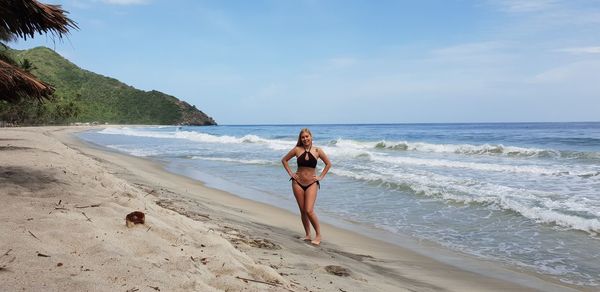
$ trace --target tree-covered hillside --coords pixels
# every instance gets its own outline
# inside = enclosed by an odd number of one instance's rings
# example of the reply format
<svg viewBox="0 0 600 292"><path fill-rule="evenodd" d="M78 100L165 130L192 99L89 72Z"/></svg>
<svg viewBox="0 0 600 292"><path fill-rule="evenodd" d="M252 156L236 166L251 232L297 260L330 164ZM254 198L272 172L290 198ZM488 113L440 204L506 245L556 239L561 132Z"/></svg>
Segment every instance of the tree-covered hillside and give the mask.
<svg viewBox="0 0 600 292"><path fill-rule="evenodd" d="M38 47L22 51L10 50L9 55L24 68L45 82L55 87L54 98L41 104L34 101L24 101L18 104L0 104L0 120L16 119L16 123L35 124L47 124L77 122L118 123L120 124L172 124L211 125L216 124L214 120L187 103L179 100L175 97L153 90L148 92L136 89L112 78L103 76L80 68L50 49L43 47Z"/></svg>

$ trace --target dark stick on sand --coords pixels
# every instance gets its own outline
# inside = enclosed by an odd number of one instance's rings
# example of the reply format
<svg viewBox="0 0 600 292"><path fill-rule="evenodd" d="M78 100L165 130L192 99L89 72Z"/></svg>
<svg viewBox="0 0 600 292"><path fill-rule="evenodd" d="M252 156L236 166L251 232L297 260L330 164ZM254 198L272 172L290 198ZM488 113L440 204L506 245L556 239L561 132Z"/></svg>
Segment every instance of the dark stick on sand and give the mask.
<svg viewBox="0 0 600 292"><path fill-rule="evenodd" d="M41 241L39 238L30 231L28 229L29 234L31 235L35 238Z"/></svg>
<svg viewBox="0 0 600 292"><path fill-rule="evenodd" d="M99 204L91 204L93 205L81 206L75 206L75 208L87 208L94 207L98 207L101 205Z"/></svg>
<svg viewBox="0 0 600 292"><path fill-rule="evenodd" d="M251 279L238 276L235 277L246 282L248 281L265 284L281 288L283 288L289 291L293 291L294 290L290 290L278 284L274 283L267 282L258 280Z"/></svg>
<svg viewBox="0 0 600 292"><path fill-rule="evenodd" d="M87 218L87 221L92 222L94 222L90 219L92 218L89 218L84 212L80 212Z"/></svg>

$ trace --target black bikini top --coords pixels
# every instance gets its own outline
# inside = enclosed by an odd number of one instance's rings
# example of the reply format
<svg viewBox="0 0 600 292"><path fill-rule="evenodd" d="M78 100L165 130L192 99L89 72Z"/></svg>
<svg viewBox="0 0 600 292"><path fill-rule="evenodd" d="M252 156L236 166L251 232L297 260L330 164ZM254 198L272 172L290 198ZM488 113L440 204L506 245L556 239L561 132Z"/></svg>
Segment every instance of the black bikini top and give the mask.
<svg viewBox="0 0 600 292"><path fill-rule="evenodd" d="M298 167L305 167L316 168L317 162L317 160L310 151L310 147L308 151L305 148L305 152L301 155L297 157L297 163Z"/></svg>

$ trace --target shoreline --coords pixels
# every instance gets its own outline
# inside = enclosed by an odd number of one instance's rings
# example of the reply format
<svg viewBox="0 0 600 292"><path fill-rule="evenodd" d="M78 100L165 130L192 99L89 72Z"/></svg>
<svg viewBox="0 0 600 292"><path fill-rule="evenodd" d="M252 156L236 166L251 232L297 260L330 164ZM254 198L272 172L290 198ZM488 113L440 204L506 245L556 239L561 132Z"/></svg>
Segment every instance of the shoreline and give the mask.
<svg viewBox="0 0 600 292"><path fill-rule="evenodd" d="M321 247L311 247L297 238L302 230L296 214L277 207L242 198L220 190L208 188L198 181L181 175L167 172L159 162L131 156L91 145L74 137L73 132L88 130L93 128L69 127L44 127L40 128L22 128L0 129L0 143L4 143L13 134L21 133L24 139L10 142L16 145L28 139L51 139L74 151L66 153L32 144L42 151L35 156L42 156L53 151L62 157L85 158L98 164L97 172L108 178L101 180L100 186L127 184L124 189L132 190L137 188L138 195L131 199L157 214L148 213L148 222L153 218L162 218L167 209L175 212L171 216L190 225L189 234L197 228L227 240L221 247L229 253L241 253L248 274L254 277L279 281L281 285L265 287L265 283L248 284L233 277L237 270L225 272L215 267L208 267L211 273L232 281L216 284L205 278L203 283L212 289L223 290L227 287L235 289L240 282L260 291L267 288L275 291L315 289L352 291L365 289L381 291L414 290L421 291L444 290L454 291L475 290L519 290L568 291L585 290L589 288L565 284L546 276L517 270L497 263L474 259L449 251L437 250L434 257L424 255L434 250L422 243L413 243L424 249L422 253L397 245L327 224L323 222L324 241ZM338 266L350 274L346 277L333 275L327 271L327 266ZM191 270L178 268L173 271L185 271L188 278L193 277L207 265L202 265ZM185 248L201 249L188 237ZM15 216L2 210L1 218ZM4 248L11 243L2 239L0 247ZM123 198L104 198L119 203ZM174 227L164 223L164 230L170 230ZM157 250L158 255L164 253L164 248ZM149 243L155 239L147 234ZM193 234L199 238L208 234ZM175 285L175 290L187 290ZM150 230L159 228L149 224ZM72 187L85 188L87 184ZM23 150L15 149L10 151L15 153ZM24 147L32 143L12 147ZM467 267L456 267L465 263ZM75 158L66 165L76 162ZM121 186L112 189L118 190Z"/></svg>
<svg viewBox="0 0 600 292"><path fill-rule="evenodd" d="M519 273L547 278L561 285L571 285L537 272L491 259L482 258L445 247L441 244L424 239L423 240L403 234L397 234L363 223L334 217L329 214L318 213L321 224L356 235L402 248L422 256L427 257L459 269L510 282L527 282L519 278ZM264 205L268 208L275 208L295 216L299 216L295 208L289 208L270 203L263 198L253 198L237 192L245 192L241 187L236 190L230 189L220 182L216 183L212 181L211 175L206 173L201 174L175 170L166 162L148 157L141 157L128 154L96 144L83 141L83 142L101 150L149 161L156 164L164 170L175 175L179 175L200 183L205 187L219 191L243 200ZM300 236L302 231L300 226L297 232ZM520 279L515 280L515 276Z"/></svg>

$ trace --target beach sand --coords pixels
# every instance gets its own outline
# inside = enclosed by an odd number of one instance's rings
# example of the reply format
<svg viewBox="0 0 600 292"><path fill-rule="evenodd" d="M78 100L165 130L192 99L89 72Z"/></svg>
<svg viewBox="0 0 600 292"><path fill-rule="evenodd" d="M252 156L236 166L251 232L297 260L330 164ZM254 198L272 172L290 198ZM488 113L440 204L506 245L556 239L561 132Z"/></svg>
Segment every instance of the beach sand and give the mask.
<svg viewBox="0 0 600 292"><path fill-rule="evenodd" d="M548 277L516 270L497 264L460 256L450 252L428 257L426 247L419 252L325 224L322 228L324 236L322 246L316 247L301 241L302 228L298 215L275 207L237 197L225 192L205 187L198 181L166 172L159 163L104 150L84 143L75 138L71 133L88 129L81 127L0 128L0 264L0 291L9 291L572 291L585 289L564 284ZM128 228L125 223L125 216L132 211L143 211L147 222Z"/></svg>

